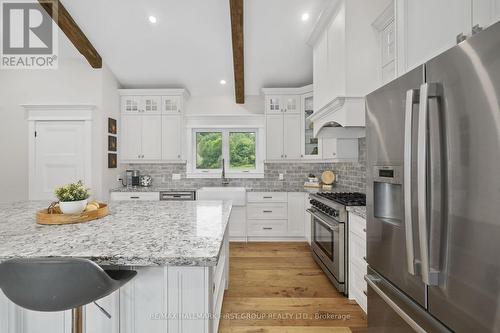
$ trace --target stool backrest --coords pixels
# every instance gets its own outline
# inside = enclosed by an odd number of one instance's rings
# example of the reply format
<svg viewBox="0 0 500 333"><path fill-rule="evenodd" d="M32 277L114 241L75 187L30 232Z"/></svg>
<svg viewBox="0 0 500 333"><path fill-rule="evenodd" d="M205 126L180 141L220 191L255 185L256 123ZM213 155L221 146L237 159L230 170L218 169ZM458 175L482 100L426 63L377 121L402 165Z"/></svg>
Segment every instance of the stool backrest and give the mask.
<svg viewBox="0 0 500 333"><path fill-rule="evenodd" d="M25 258L10 260L0 263L0 287L4 293L12 302L26 309L37 311L60 311L72 309L88 304L112 293L128 282L136 275L136 271L116 271L112 274L109 274L96 264L89 260L74 258Z"/></svg>

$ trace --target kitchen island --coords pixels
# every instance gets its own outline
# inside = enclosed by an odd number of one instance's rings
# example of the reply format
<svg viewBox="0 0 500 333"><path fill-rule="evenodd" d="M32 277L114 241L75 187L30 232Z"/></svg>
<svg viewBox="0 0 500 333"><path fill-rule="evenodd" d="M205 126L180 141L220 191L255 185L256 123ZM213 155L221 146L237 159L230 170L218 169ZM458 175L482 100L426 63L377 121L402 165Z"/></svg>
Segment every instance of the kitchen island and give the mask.
<svg viewBox="0 0 500 333"><path fill-rule="evenodd" d="M135 269L139 274L122 289L98 302L102 306L113 315L109 320L93 304L86 306L85 333L114 332L118 333L161 332L217 332L218 321L224 292L228 282L228 249L227 226L232 207L231 202L213 201L196 201L174 202L157 201L153 202L115 202L110 204L110 215L102 219L80 224L61 226L42 226L35 223L35 212L48 206L48 202L24 202L0 206L0 261L12 258L49 257L73 257L89 259L106 268ZM38 313L21 309L8 300L0 292L0 331L9 333L70 332L70 313Z"/></svg>

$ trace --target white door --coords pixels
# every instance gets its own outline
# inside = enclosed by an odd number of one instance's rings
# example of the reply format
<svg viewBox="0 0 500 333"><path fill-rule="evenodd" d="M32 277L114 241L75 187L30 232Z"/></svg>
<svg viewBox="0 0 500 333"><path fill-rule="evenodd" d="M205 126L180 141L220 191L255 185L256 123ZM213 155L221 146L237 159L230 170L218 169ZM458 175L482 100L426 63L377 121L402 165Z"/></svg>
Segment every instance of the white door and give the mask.
<svg viewBox="0 0 500 333"><path fill-rule="evenodd" d="M142 127L142 115L128 115L122 114L121 125L121 146L120 151L122 160L132 161L141 159L141 149Z"/></svg>
<svg viewBox="0 0 500 333"><path fill-rule="evenodd" d="M146 115L142 117L142 129L141 152L142 160L160 160L162 156L162 115Z"/></svg>
<svg viewBox="0 0 500 333"><path fill-rule="evenodd" d="M36 138L34 142L34 176L31 200L51 200L55 198L53 192L56 187L81 180L86 184L90 184L90 180L88 175L90 170L86 170L86 163L91 161L86 161L86 145L90 144L90 138L85 137L85 121L39 121L35 123Z"/></svg>
<svg viewBox="0 0 500 333"><path fill-rule="evenodd" d="M266 136L267 158L269 160L279 160L284 158L283 151L283 138L284 134L283 129L283 117L282 113L277 115L266 115Z"/></svg>
<svg viewBox="0 0 500 333"><path fill-rule="evenodd" d="M406 28L406 50L407 70L411 70L417 66L422 64L446 50L456 45L456 37L461 33L470 35L472 25L471 0L401 0L406 9L407 17L404 23Z"/></svg>
<svg viewBox="0 0 500 333"><path fill-rule="evenodd" d="M162 115L162 160L181 160L181 149L182 121L182 117L179 115Z"/></svg>
<svg viewBox="0 0 500 333"><path fill-rule="evenodd" d="M500 20L500 0L473 0L473 26L477 25L484 29Z"/></svg>
<svg viewBox="0 0 500 333"><path fill-rule="evenodd" d="M301 114L289 114L287 113L284 118L284 139L283 143L284 147L284 155L285 159L300 159L301 155Z"/></svg>

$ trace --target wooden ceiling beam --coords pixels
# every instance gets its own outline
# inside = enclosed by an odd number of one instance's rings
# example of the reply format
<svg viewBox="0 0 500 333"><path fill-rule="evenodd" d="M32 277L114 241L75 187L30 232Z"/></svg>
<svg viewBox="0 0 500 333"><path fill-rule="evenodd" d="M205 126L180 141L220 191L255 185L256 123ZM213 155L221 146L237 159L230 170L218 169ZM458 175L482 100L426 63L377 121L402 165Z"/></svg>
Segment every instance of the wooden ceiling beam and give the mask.
<svg viewBox="0 0 500 333"><path fill-rule="evenodd" d="M82 31L66 9L59 0L37 0L40 4L53 19L80 53L84 56L92 67L97 69L102 67L102 59L98 52ZM57 13L53 12L57 9Z"/></svg>
<svg viewBox="0 0 500 333"><path fill-rule="evenodd" d="M231 22L232 36L233 61L234 71L235 93L236 103L239 104L245 104L245 90L244 67L244 7L243 0L230 0L230 6Z"/></svg>

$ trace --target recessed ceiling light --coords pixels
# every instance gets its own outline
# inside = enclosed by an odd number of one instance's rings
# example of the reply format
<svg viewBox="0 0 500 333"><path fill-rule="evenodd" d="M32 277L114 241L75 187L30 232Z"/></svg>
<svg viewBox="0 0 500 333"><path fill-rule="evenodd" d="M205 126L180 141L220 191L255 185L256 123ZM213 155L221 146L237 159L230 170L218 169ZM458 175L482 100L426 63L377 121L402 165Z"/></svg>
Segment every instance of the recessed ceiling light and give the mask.
<svg viewBox="0 0 500 333"><path fill-rule="evenodd" d="M226 85L227 81L226 83L226 80L220 80L220 84L222 85Z"/></svg>
<svg viewBox="0 0 500 333"><path fill-rule="evenodd" d="M309 13L305 12L307 13L303 13L301 17L302 21L308 21L310 17Z"/></svg>
<svg viewBox="0 0 500 333"><path fill-rule="evenodd" d="M149 22L153 24L157 23L157 18L154 16L149 16L149 19L148 17Z"/></svg>

